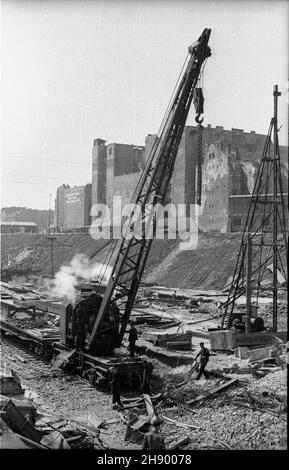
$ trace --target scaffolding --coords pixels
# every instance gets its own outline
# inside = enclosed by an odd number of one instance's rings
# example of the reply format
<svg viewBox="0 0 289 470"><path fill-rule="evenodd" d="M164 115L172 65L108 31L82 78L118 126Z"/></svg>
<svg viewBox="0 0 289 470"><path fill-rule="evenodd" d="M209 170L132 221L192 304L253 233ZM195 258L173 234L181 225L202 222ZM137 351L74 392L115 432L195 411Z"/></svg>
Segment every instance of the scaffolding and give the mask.
<svg viewBox="0 0 289 470"><path fill-rule="evenodd" d="M222 322L222 328L230 328L236 315L236 300L243 295L246 295L246 313L245 332L252 332L252 321L257 315L259 304L260 296L265 292L272 297L272 331L276 332L278 327L278 300L282 287L285 294L287 284L288 268L288 229L286 225L285 207L278 137L278 98L281 94L278 90L278 86L275 84L273 93L274 101L274 115L271 120L262 157L256 178L242 237L239 253L227 299L224 305L225 309Z"/></svg>

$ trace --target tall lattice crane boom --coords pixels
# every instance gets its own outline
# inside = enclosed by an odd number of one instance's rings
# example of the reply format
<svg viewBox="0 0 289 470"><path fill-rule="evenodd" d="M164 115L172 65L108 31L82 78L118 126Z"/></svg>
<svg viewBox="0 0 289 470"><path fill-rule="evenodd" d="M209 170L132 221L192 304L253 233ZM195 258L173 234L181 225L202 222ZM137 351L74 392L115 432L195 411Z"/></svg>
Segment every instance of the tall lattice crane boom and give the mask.
<svg viewBox="0 0 289 470"><path fill-rule="evenodd" d="M140 208L139 220L135 220L135 215L132 211L128 216L128 228L133 231L134 227L146 225L146 230L148 230L147 224L154 228L156 221L152 209L156 204L164 204L169 184L172 174L179 145L193 97L196 88L206 59L212 54L208 45L211 29L205 29L196 43L189 47L187 62L185 69L167 112L162 127L149 156L133 196L132 202ZM92 349L102 328L102 321L108 313L112 303L122 306L118 338L116 346L120 346L145 266L152 242L152 238L147 238L143 232L141 237L123 237L120 244L112 274L110 278L91 333L89 345Z"/></svg>

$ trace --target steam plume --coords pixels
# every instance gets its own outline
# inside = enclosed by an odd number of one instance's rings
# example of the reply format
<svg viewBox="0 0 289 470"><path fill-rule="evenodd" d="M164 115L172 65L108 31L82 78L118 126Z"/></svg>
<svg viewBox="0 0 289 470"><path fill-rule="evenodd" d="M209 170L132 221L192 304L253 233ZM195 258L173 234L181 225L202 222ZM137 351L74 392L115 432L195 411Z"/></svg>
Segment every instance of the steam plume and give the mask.
<svg viewBox="0 0 289 470"><path fill-rule="evenodd" d="M76 299L76 286L80 280L93 281L100 281L107 283L111 274L112 270L111 266L98 263L91 265L88 257L83 254L76 254L68 266L62 266L56 274L52 284L51 295L64 299L70 303L74 304Z"/></svg>

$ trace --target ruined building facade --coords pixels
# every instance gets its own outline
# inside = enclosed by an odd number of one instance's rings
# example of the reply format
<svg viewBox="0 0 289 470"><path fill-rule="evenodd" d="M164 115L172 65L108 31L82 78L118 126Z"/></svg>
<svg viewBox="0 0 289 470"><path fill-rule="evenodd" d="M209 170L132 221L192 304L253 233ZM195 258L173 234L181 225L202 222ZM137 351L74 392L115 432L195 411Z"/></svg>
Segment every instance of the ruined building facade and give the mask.
<svg viewBox="0 0 289 470"><path fill-rule="evenodd" d="M140 175L144 167L145 159L145 147L126 144L108 143L101 139L95 139L93 144L92 159L92 205L99 204L106 204L110 207L112 203L113 196L121 196L123 206L129 202Z"/></svg>
<svg viewBox="0 0 289 470"><path fill-rule="evenodd" d="M253 131L245 132L240 129L225 130L219 126L214 128L209 125L203 129L202 168L202 203L198 211L198 219L199 229L204 231L234 232L241 231L245 220L258 166L262 155L267 135L257 134ZM123 205L129 202L147 158L156 139L156 135L149 134L146 138L144 147L124 144L108 143L101 139L94 140L93 149L92 174L92 204L103 203L111 207L113 194L121 196ZM172 178L167 194L166 203L185 204L188 217L190 205L195 204L196 196L196 178L198 158L198 129L194 126L186 126L180 143ZM280 147L284 183L283 187L285 193L287 186L287 147Z"/></svg>
<svg viewBox="0 0 289 470"><path fill-rule="evenodd" d="M245 221L259 163L262 156L267 135L258 134L237 129L225 130L219 126L214 128L209 125L203 128L202 165L202 205L197 208L199 230L204 231L235 232L242 231ZM93 141L92 158L92 184L73 188L64 185L58 188L55 206L55 227L62 229L88 226L96 215L90 211L97 204L106 204L111 210L113 205L113 196L120 196L122 208L130 201L146 161L157 138L156 134L148 134L145 139L145 146L127 144L109 143L99 137ZM184 218L188 218L191 206L196 202L196 182L198 159L198 145L199 133L197 126L186 126L179 147L172 178L167 192L166 203L180 204L184 205ZM280 146L283 181L283 191L287 193L288 160L287 156L288 148Z"/></svg>

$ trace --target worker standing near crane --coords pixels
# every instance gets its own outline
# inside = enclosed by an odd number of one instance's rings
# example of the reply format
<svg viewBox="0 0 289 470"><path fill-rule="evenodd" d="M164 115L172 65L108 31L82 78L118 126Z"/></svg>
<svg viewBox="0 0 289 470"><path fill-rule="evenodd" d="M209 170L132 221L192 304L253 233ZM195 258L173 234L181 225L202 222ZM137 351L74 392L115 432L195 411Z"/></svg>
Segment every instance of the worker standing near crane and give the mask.
<svg viewBox="0 0 289 470"><path fill-rule="evenodd" d="M152 377L153 367L152 363L146 360L143 360L144 367L142 381L142 389L143 393L151 394L150 393L150 388Z"/></svg>
<svg viewBox="0 0 289 470"><path fill-rule="evenodd" d="M110 380L112 395L112 401L113 407L117 404L121 407L123 407L120 397L120 375L118 367L115 366L110 369Z"/></svg>
<svg viewBox="0 0 289 470"><path fill-rule="evenodd" d="M136 329L134 325L133 321L130 321L130 327L128 340L129 342L128 349L130 352L130 357L134 357L135 351L135 344L138 338L137 330Z"/></svg>

